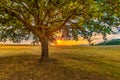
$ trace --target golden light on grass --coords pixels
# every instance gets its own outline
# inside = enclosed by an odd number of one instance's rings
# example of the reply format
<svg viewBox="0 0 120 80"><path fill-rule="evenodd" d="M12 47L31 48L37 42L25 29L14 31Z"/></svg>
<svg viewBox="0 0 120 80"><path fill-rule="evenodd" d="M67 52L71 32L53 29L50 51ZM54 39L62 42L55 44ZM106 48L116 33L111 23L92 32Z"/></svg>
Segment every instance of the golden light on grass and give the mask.
<svg viewBox="0 0 120 80"><path fill-rule="evenodd" d="M30 46L32 47L27 46L30 48L22 48L21 50L21 47L28 47L26 46L6 46L5 45L6 49L2 48L0 48L0 80L109 80L120 80L120 53L119 55L120 50L120 46L105 46L95 46L91 47L87 46L75 46L67 47L69 46L61 47L54 47L50 46L50 55L54 60L53 62L41 63L38 62L40 54L40 47Z"/></svg>

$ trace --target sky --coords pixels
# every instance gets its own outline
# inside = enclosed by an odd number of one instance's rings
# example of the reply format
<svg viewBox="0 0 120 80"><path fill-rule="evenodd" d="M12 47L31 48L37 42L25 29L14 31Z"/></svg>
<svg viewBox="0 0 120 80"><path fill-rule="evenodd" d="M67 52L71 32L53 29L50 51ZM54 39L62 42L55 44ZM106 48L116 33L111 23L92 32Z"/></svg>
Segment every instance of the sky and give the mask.
<svg viewBox="0 0 120 80"><path fill-rule="evenodd" d="M78 38L80 39L77 41L73 40L63 41L65 40L61 41L58 41L58 44L61 45L79 45L88 44L88 41L82 38ZM103 42L102 35L97 35L91 39L95 39L92 41L96 44L102 42ZM107 35L107 39L109 40L116 39L120 39L120 33L116 34ZM30 40L24 41L26 40L22 41L22 44L31 44L32 40ZM8 41L7 40L6 44L14 44L12 42ZM1 41L0 43L2 43Z"/></svg>
<svg viewBox="0 0 120 80"><path fill-rule="evenodd" d="M116 34L107 35L107 39L109 40L116 39L120 39L120 33ZM98 43L103 42L102 35L96 35L98 36L94 37L94 43Z"/></svg>

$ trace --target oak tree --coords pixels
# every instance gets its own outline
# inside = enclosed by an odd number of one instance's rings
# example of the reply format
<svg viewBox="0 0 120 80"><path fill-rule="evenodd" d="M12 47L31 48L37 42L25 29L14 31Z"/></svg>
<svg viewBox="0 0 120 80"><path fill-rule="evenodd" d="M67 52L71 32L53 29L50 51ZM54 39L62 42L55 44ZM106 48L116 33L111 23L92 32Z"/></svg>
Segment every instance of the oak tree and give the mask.
<svg viewBox="0 0 120 80"><path fill-rule="evenodd" d="M111 26L115 25L119 25L120 15L119 16L120 10L119 4L120 2L117 0L70 0L3 0L1 1L0 2L0 28L1 40L6 41L7 38L14 41L15 42L19 42L23 39L26 38L27 40L31 31L33 35L34 34L38 38L41 43L41 61L48 61L49 59L48 50L49 52L48 45L50 40L54 39L56 31L61 30L64 32L65 32L65 36L70 37L74 37L72 38L78 40L78 35L82 35L84 38L89 40L93 33L94 32L98 33L102 33L104 36L108 33L111 33Z"/></svg>

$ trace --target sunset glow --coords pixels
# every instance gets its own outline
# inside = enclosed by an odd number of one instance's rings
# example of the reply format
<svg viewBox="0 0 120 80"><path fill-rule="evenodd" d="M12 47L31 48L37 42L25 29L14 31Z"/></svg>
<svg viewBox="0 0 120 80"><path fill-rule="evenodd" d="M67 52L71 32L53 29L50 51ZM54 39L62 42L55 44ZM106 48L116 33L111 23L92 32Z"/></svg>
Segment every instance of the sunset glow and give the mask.
<svg viewBox="0 0 120 80"><path fill-rule="evenodd" d="M61 41L63 40L57 40L57 42L56 40L57 44L61 44Z"/></svg>
<svg viewBox="0 0 120 80"><path fill-rule="evenodd" d="M61 45L79 45L88 44L88 41L84 40L74 41L76 40L56 40L56 42L58 46Z"/></svg>

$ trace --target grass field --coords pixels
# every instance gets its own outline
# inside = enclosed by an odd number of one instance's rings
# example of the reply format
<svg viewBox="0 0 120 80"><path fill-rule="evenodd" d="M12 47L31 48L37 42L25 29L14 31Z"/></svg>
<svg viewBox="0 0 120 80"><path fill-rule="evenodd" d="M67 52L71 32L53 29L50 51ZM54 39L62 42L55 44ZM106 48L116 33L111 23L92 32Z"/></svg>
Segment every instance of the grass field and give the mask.
<svg viewBox="0 0 120 80"><path fill-rule="evenodd" d="M40 47L36 46L1 46L0 49L0 80L120 80L120 46L92 46L94 47L86 46L76 46L70 47L72 46L66 47L50 47L50 57L54 59L54 61L50 62L39 63L40 53Z"/></svg>

